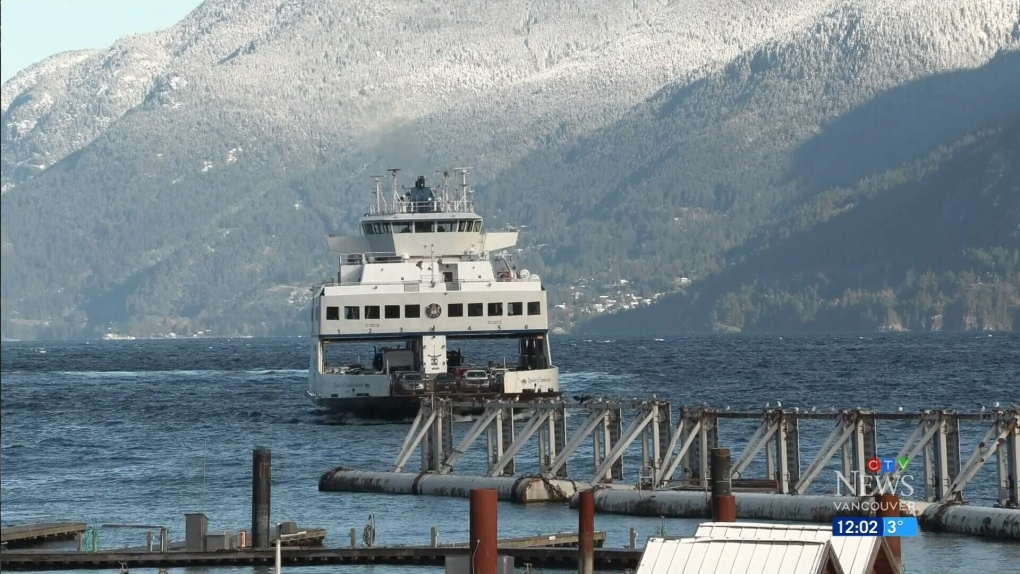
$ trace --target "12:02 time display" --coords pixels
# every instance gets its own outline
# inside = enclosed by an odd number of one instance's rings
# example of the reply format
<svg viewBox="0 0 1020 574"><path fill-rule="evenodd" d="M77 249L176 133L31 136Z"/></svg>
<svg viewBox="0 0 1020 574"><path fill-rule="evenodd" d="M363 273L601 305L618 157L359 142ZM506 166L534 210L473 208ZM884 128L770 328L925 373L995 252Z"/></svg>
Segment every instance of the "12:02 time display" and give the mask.
<svg viewBox="0 0 1020 574"><path fill-rule="evenodd" d="M840 517L833 520L833 535L838 536L883 536L883 525L881 519L877 518L863 517Z"/></svg>

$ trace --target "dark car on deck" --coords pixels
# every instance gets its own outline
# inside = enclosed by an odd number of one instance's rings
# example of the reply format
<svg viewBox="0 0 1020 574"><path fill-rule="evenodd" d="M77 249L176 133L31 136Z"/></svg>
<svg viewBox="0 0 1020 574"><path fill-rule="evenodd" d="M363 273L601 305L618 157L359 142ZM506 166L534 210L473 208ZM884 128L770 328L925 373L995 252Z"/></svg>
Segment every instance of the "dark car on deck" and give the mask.
<svg viewBox="0 0 1020 574"><path fill-rule="evenodd" d="M408 394L419 392L423 392L425 389L425 382L421 374L417 372L403 372L398 375L397 382L397 386L400 392Z"/></svg>
<svg viewBox="0 0 1020 574"><path fill-rule="evenodd" d="M433 386L434 392L444 393L445 392L451 392L455 390L457 385L455 376L450 373L438 373L433 380Z"/></svg>

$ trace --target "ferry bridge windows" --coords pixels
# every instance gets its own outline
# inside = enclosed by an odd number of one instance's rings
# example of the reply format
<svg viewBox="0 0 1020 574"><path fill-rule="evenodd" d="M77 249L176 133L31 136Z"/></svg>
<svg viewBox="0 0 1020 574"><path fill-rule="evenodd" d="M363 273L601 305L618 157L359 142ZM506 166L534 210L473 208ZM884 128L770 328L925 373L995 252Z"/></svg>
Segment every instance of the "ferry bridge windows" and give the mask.
<svg viewBox="0 0 1020 574"><path fill-rule="evenodd" d="M523 315L523 304L520 302L509 302L508 305L508 316L516 316Z"/></svg>
<svg viewBox="0 0 1020 574"><path fill-rule="evenodd" d="M457 231L462 232L479 232L481 229L482 220L462 220L457 223Z"/></svg>
<svg viewBox="0 0 1020 574"><path fill-rule="evenodd" d="M339 310L339 306L327 306L326 311L326 320L340 320Z"/></svg>
<svg viewBox="0 0 1020 574"><path fill-rule="evenodd" d="M356 306L344 306L345 314L345 319L352 320L358 320L360 317L360 307Z"/></svg>
<svg viewBox="0 0 1020 574"><path fill-rule="evenodd" d="M541 302L537 301L532 301L534 302L529 302L527 307L528 311L528 315L541 315Z"/></svg>
<svg viewBox="0 0 1020 574"><path fill-rule="evenodd" d="M386 305L384 309L385 317L387 319L400 319L400 305Z"/></svg>
<svg viewBox="0 0 1020 574"><path fill-rule="evenodd" d="M420 318L421 314L421 307L418 305L413 305L409 304L404 306L404 314L405 318Z"/></svg>
<svg viewBox="0 0 1020 574"><path fill-rule="evenodd" d="M496 303L488 303L488 316L503 316L503 304L498 302Z"/></svg>
<svg viewBox="0 0 1020 574"><path fill-rule="evenodd" d="M376 320L380 318L380 307L376 305L369 306L365 306L364 313L365 311L365 319L376 319Z"/></svg>
<svg viewBox="0 0 1020 574"><path fill-rule="evenodd" d="M382 234L388 234L390 231L390 227L388 222L372 222L363 224L364 233L367 235Z"/></svg>
<svg viewBox="0 0 1020 574"><path fill-rule="evenodd" d="M463 317L464 309L463 304L459 303L448 304L448 309L447 313L448 317Z"/></svg>
<svg viewBox="0 0 1020 574"><path fill-rule="evenodd" d="M478 317L483 316L483 303L468 303L468 317Z"/></svg>
<svg viewBox="0 0 1020 574"><path fill-rule="evenodd" d="M447 283L452 283L454 282L453 277L453 272L451 271L444 271L443 274L444 282Z"/></svg>
<svg viewBox="0 0 1020 574"><path fill-rule="evenodd" d="M443 221L422 220L418 221L390 222L366 222L361 225L364 235L374 235L395 233L470 232L481 232L482 220L449 220Z"/></svg>

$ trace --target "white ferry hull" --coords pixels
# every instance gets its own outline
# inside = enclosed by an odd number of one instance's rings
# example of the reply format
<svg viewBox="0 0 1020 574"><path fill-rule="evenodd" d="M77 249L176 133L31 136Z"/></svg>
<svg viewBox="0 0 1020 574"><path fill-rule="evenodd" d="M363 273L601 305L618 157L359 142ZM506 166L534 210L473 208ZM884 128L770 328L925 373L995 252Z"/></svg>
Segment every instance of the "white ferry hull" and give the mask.
<svg viewBox="0 0 1020 574"><path fill-rule="evenodd" d="M416 416L423 397L452 398L457 402L453 413L460 415L478 414L484 410L484 401L499 399L510 400L560 396L557 366L547 369L528 371L511 371L504 374L502 389L473 390L460 388L448 391L427 389L423 392L409 393L393 393L386 375L362 374L333 374L312 372L307 395L313 405L336 414L366 420L387 420L398 421L410 419Z"/></svg>
<svg viewBox="0 0 1020 574"><path fill-rule="evenodd" d="M400 187L394 169L392 193L385 194L377 177L374 198L360 223L361 235L327 237L328 248L339 255L336 275L314 287L310 312L311 336L308 397L315 406L360 418L400 420L416 416L423 397L436 396L455 399L455 413L481 412L485 400L560 396L558 368L552 363L548 296L539 276L516 266L509 250L517 244L518 230L483 230L483 219L474 212L473 194L467 183L467 168L457 168L462 180L459 190L451 192L445 171L441 187L428 187L424 176L418 177L413 188ZM457 341L513 341L513 349L499 354L502 362L461 355ZM361 363L369 344L372 348L368 364Z"/></svg>

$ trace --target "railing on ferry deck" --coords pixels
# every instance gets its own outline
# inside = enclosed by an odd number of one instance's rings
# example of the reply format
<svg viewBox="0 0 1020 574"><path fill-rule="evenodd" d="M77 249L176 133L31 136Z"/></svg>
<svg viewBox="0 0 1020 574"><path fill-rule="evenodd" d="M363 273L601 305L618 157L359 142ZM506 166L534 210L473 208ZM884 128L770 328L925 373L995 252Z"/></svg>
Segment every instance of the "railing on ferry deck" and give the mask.
<svg viewBox="0 0 1020 574"><path fill-rule="evenodd" d="M368 215L385 215L427 213L475 213L475 204L473 200L442 200L438 199L431 201L420 201L400 200L396 202L388 201L378 204L372 203L369 207Z"/></svg>
<svg viewBox="0 0 1020 574"><path fill-rule="evenodd" d="M405 261L404 256L391 252L368 252L364 253L340 254L340 265L363 265L367 263L395 263Z"/></svg>
<svg viewBox="0 0 1020 574"><path fill-rule="evenodd" d="M356 281L339 281L334 277L322 281L321 286L375 285L388 284L393 284L393 282L384 282L380 283ZM444 282L448 291L461 291L463 284L487 283L491 283L492 279L460 279L455 282ZM526 278L517 277L513 278L496 278L496 282L516 282L520 283L533 282L541 282L539 275L532 275ZM406 292L418 291L420 285L420 281L402 281L397 284L403 284Z"/></svg>

